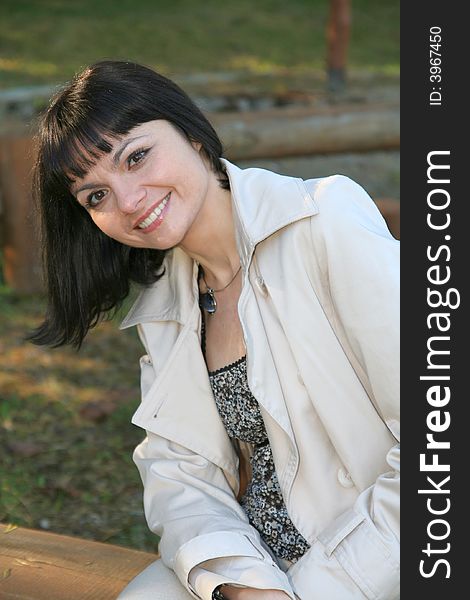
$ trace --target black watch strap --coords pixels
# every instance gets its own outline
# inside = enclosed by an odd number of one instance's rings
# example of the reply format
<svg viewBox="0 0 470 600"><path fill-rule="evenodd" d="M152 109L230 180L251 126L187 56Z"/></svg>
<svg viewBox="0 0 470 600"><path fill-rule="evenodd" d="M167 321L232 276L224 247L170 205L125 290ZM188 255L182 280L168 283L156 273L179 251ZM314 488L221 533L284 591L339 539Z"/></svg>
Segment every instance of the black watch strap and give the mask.
<svg viewBox="0 0 470 600"><path fill-rule="evenodd" d="M222 587L220 586L219 586L213 591L212 596L212 600L226 600L225 596L223 594L220 589Z"/></svg>

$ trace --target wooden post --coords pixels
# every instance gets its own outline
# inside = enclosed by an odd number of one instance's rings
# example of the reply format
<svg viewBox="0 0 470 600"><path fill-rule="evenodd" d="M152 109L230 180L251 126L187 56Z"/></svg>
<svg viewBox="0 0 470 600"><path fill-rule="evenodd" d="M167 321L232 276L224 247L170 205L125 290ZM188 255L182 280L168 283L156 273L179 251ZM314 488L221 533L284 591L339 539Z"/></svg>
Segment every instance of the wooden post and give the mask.
<svg viewBox="0 0 470 600"><path fill-rule="evenodd" d="M0 184L2 195L2 213L3 228L2 237L4 260L4 276L6 284L19 293L27 294L40 292L42 288L42 280L38 236L39 228L33 205L31 194L31 175L35 152L31 134L5 134L0 139Z"/></svg>
<svg viewBox="0 0 470 600"><path fill-rule="evenodd" d="M330 0L329 9L329 18L326 31L327 47L327 66L328 90L333 93L339 93L344 91L346 83L346 68L351 22L351 0Z"/></svg>
<svg viewBox="0 0 470 600"><path fill-rule="evenodd" d="M378 199L374 198L375 203L379 209L387 224L390 231L395 238L399 240L400 238L400 203L398 200L390 198L380 198Z"/></svg>

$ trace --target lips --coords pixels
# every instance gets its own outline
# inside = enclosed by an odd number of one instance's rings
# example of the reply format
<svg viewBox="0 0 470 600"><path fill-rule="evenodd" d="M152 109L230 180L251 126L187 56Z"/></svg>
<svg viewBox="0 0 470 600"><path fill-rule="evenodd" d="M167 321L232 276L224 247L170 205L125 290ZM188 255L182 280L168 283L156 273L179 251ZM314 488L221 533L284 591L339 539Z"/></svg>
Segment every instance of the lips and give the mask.
<svg viewBox="0 0 470 600"><path fill-rule="evenodd" d="M162 200L155 204L145 213L140 217L134 225L134 229L135 228L145 231L147 229L153 224L159 221L163 220L160 218L171 196L171 192L169 192Z"/></svg>

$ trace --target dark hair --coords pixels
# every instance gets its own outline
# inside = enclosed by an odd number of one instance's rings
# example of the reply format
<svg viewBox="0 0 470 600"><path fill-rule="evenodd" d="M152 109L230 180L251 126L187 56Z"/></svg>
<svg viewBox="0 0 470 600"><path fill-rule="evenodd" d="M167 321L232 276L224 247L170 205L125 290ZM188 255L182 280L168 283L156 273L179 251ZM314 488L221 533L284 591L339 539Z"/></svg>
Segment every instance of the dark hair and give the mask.
<svg viewBox="0 0 470 600"><path fill-rule="evenodd" d="M165 119L178 129L189 141L199 142L212 170L220 176L219 180L221 187L230 188L221 161L222 145L212 126L192 100L174 82L144 66L130 62L102 61L87 68L54 96L39 125L38 140L38 156L34 171L33 190L41 212L44 273L48 299L45 321L27 338L34 343L55 346L70 344L79 348L88 331L104 317L110 317L128 295L131 282L148 285L158 280L163 274L162 264L165 251L128 247L106 236L94 223L85 208L79 204L70 191L73 177L82 178L102 155L111 151L113 145L110 141L128 133L134 127L153 120Z"/></svg>

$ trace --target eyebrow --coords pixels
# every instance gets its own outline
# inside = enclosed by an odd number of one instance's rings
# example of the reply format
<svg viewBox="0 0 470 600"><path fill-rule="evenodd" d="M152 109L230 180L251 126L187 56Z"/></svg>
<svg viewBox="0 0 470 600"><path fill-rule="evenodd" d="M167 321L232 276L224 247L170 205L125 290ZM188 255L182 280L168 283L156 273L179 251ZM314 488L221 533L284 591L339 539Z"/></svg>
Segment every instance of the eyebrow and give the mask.
<svg viewBox="0 0 470 600"><path fill-rule="evenodd" d="M134 136L136 137L129 138L121 145L114 155L112 159L113 165L117 166L121 157L127 146L136 140L140 139L147 136L146 135ZM75 195L76 196L81 192L86 190L95 188L100 186L96 183L89 183L85 184L76 190Z"/></svg>
<svg viewBox="0 0 470 600"><path fill-rule="evenodd" d="M118 149L113 158L113 163L116 167L118 163L122 154L128 145L134 141L140 139L144 137L148 137L145 135L139 135L141 136L137 136L130 138L129 137L119 149Z"/></svg>

